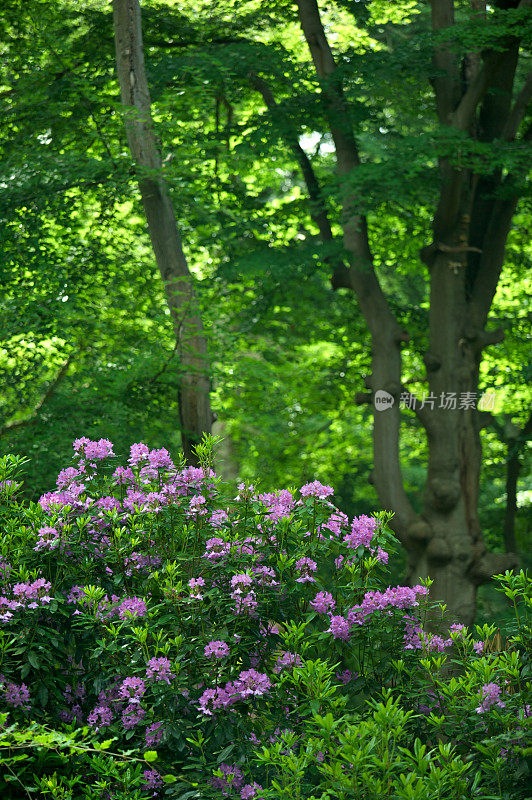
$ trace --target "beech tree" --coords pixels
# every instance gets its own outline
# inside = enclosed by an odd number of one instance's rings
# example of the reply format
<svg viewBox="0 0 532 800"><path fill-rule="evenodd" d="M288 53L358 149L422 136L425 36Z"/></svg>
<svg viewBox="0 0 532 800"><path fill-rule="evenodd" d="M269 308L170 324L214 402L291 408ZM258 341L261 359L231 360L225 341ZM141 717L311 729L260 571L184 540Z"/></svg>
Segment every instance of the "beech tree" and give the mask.
<svg viewBox="0 0 532 800"><path fill-rule="evenodd" d="M425 402L415 402L415 411L426 433L428 445L428 471L422 513L416 513L404 489L399 456L400 400L413 397L403 380L401 349L410 334L399 323L374 269L366 217L357 210L361 204L353 189L352 177L362 165L343 86L343 71L339 68L322 21L317 0L297 0L299 20L311 57L334 145L341 190L343 242L349 261L342 284L351 286L371 336L372 368L366 383L369 393L364 399L373 403L374 482L382 507L394 511L392 526L408 554L409 577L415 581L428 575L433 578L432 597L444 602L453 616L470 625L474 621L477 585L517 563L514 554L487 553L478 517L482 414L468 399L478 396L480 363L485 348L500 341L504 332L490 328L490 309L504 262L506 242L521 190L520 176L494 166L488 171L460 165L449 156L440 158L440 191L433 218L433 239L421 251L430 288L428 346L424 354L427 394ZM439 124L468 142L492 143L528 140L532 127L523 125L532 95L532 74L528 75L519 91L515 89L521 42L518 26L477 52L461 55L453 40L455 0L432 0L433 68L430 77ZM497 9L529 12L531 0L496 3ZM472 5L479 26L483 25L487 9L478 3ZM389 402L379 408L379 392L387 392ZM456 397L458 402L438 403L441 398Z"/></svg>
<svg viewBox="0 0 532 800"><path fill-rule="evenodd" d="M199 442L203 433L210 433L213 418L210 403L207 346L194 288L182 245L168 188L162 174L162 165L151 118L151 103L144 61L140 4L137 0L113 0L113 11L117 72L125 114L128 143L136 166L139 187L151 241L173 320L181 372L179 396L179 408L183 451L188 463L197 464L197 459L192 446Z"/></svg>

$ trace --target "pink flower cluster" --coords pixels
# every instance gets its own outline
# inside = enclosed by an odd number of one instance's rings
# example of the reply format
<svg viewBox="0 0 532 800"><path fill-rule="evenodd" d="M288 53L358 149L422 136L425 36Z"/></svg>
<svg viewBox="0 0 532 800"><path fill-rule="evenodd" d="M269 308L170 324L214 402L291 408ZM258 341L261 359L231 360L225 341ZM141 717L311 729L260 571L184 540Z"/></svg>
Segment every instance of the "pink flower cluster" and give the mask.
<svg viewBox="0 0 532 800"><path fill-rule="evenodd" d="M295 567L301 574L296 578L296 582L299 583L315 582L315 578L309 573L317 571L317 566L316 562L306 557L304 557L295 562Z"/></svg>
<svg viewBox="0 0 532 800"><path fill-rule="evenodd" d="M203 595L201 593L201 588L206 586L205 581L203 578L200 577L196 579L193 578L188 581L188 585L190 589L190 597L194 599L199 600L203 599Z"/></svg>
<svg viewBox="0 0 532 800"><path fill-rule="evenodd" d="M302 665L302 660L299 654L286 651L282 651L278 658L274 667L273 671L278 674L284 669L289 667L294 668Z"/></svg>
<svg viewBox="0 0 532 800"><path fill-rule="evenodd" d="M199 704L198 709L207 716L212 716L215 710L229 707L239 700L245 699L266 694L271 687L270 680L266 674L260 673L253 669L242 671L235 682L228 682L224 688L210 689L205 690L199 699Z"/></svg>
<svg viewBox="0 0 532 800"><path fill-rule="evenodd" d="M219 640L211 640L205 647L204 652L206 657L210 658L214 656L216 659L220 659L229 655L229 649L228 645L224 642Z"/></svg>
<svg viewBox="0 0 532 800"><path fill-rule="evenodd" d="M140 617L143 617L147 615L147 607L145 602L143 599L136 597L130 597L122 601L118 607L118 616L123 620Z"/></svg>
<svg viewBox="0 0 532 800"><path fill-rule="evenodd" d="M56 528L48 526L44 526L38 529L37 543L34 549L37 552L44 550L52 550L58 547L60 540L60 535Z"/></svg>
<svg viewBox="0 0 532 800"><path fill-rule="evenodd" d="M378 521L374 518L363 515L353 519L351 527L351 533L343 537L343 541L351 548L355 549L361 546L365 547L369 547L378 526Z"/></svg>
<svg viewBox="0 0 532 800"><path fill-rule="evenodd" d="M283 519L288 519L292 512L294 505L294 500L292 494L287 490L260 494L257 499L266 507L266 517L269 523L274 525Z"/></svg>
<svg viewBox="0 0 532 800"><path fill-rule="evenodd" d="M235 613L239 614L254 610L257 606L257 602L255 593L252 587L253 579L250 575L243 573L232 576L231 581L231 586L233 590L230 596L235 602Z"/></svg>
<svg viewBox="0 0 532 800"><path fill-rule="evenodd" d="M218 767L219 771L223 773L223 777L215 776L213 777L211 782L214 787L222 790L222 795L227 796L229 790L235 789L237 790L242 787L243 779L243 772L235 765L229 765L225 763L221 763Z"/></svg>
<svg viewBox="0 0 532 800"><path fill-rule="evenodd" d="M205 516L207 513L206 502L206 498L202 495L195 495L190 499L189 504L189 508L187 511L187 516L191 517L200 516Z"/></svg>
<svg viewBox="0 0 532 800"><path fill-rule="evenodd" d="M500 686L493 682L491 682L482 686L481 695L481 700L480 705L476 708L476 712L480 714L487 711L495 705L501 708L505 708L505 703L501 701L500 696L502 690Z"/></svg>
<svg viewBox="0 0 532 800"><path fill-rule="evenodd" d="M321 531L325 529L331 532L337 537L341 536L342 529L347 527L349 521L347 515L336 510L321 527Z"/></svg>
<svg viewBox="0 0 532 800"><path fill-rule="evenodd" d="M157 681L162 681L168 684L177 676L171 671L171 662L165 657L154 658L149 659L146 672L147 678Z"/></svg>
<svg viewBox="0 0 532 800"><path fill-rule="evenodd" d="M334 610L336 603L331 593L322 591L317 593L313 601L310 602L310 606L319 613L326 613L330 610Z"/></svg>
<svg viewBox="0 0 532 800"><path fill-rule="evenodd" d="M7 622L13 618L13 611L24 609L35 609L49 604L52 599L48 592L51 590L51 583L42 578L38 578L32 582L23 582L15 583L10 589L6 587L12 596L11 598L6 595L0 596L0 622Z"/></svg>
<svg viewBox="0 0 532 800"><path fill-rule="evenodd" d="M300 492L301 496L305 498L308 497L312 497L322 500L329 496L333 495L334 491L332 487L321 484L319 481L316 480L301 487Z"/></svg>
<svg viewBox="0 0 532 800"><path fill-rule="evenodd" d="M164 730L162 722L156 722L147 727L145 733L145 744L148 748L157 746L162 740L164 736Z"/></svg>
<svg viewBox="0 0 532 800"><path fill-rule="evenodd" d="M204 554L204 557L211 561L216 561L223 558L229 554L230 550L230 543L226 542L222 539L218 537L207 539L206 546L206 550Z"/></svg>
<svg viewBox="0 0 532 800"><path fill-rule="evenodd" d="M4 690L2 692L3 698L7 704L13 707L18 707L25 711L30 709L30 693L28 687L23 683L19 685L11 682L6 681L4 676L0 674L0 690Z"/></svg>
<svg viewBox="0 0 532 800"><path fill-rule="evenodd" d="M114 455L112 442L103 438L97 441L91 441L86 437L82 437L75 440L73 444L74 449L82 458L82 464L85 462L91 462L91 465L98 461L110 456Z"/></svg>

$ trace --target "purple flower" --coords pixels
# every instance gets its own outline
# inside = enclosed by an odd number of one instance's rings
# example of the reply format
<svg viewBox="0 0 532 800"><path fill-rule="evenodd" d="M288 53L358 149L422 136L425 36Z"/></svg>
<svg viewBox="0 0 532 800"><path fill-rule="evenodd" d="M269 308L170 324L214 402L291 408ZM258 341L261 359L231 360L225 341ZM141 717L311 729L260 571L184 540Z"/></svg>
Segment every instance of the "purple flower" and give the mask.
<svg viewBox="0 0 532 800"><path fill-rule="evenodd" d="M332 633L334 639L339 638L345 640L349 640L349 635L350 625L349 620L339 615L334 615L330 617L330 628L326 631Z"/></svg>
<svg viewBox="0 0 532 800"><path fill-rule="evenodd" d="M288 651L282 651L277 660L273 670L277 674L281 672L282 669L289 667L293 668L301 666L302 662L301 658L297 653L295 654Z"/></svg>
<svg viewBox="0 0 532 800"><path fill-rule="evenodd" d="M77 468L73 467L69 467L60 471L58 475L56 483L58 488L68 488L72 482L74 482L82 473Z"/></svg>
<svg viewBox="0 0 532 800"><path fill-rule="evenodd" d="M243 772L235 765L230 765L223 763L220 764L218 769L222 772L222 777L214 776L211 782L214 787L222 789L222 793L225 797L227 794L227 788L233 788L238 789L242 786L243 778Z"/></svg>
<svg viewBox="0 0 532 800"><path fill-rule="evenodd" d="M240 796L241 800L249 800L255 798L258 800L257 792L262 792L262 787L258 783L254 782L253 784L247 784L241 789Z"/></svg>
<svg viewBox="0 0 532 800"><path fill-rule="evenodd" d="M235 690L244 698L263 695L271 688L270 680L266 674L258 673L254 668L246 671L241 672L234 684Z"/></svg>
<svg viewBox="0 0 532 800"><path fill-rule="evenodd" d="M200 589L205 586L205 580L200 577L196 579L193 578L188 581L188 585L190 589L190 594L191 598L194 598L199 600L203 599Z"/></svg>
<svg viewBox="0 0 532 800"><path fill-rule="evenodd" d="M313 601L310 602L310 606L319 613L325 613L329 610L333 610L336 604L332 594L324 591L317 593Z"/></svg>
<svg viewBox="0 0 532 800"><path fill-rule="evenodd" d="M274 569L264 566L258 566L253 568L253 572L254 578L256 582L259 586L267 586L274 587L279 585L278 581L275 580L277 576Z"/></svg>
<svg viewBox="0 0 532 800"><path fill-rule="evenodd" d="M371 543L378 524L377 520L362 514L361 516L352 520L351 533L343 537L343 541L350 547L355 549L361 546L368 547Z"/></svg>
<svg viewBox="0 0 532 800"><path fill-rule="evenodd" d="M196 495L191 498L189 507L191 511L196 511L199 513L206 513L203 507L205 505L206 501L205 497L201 495Z"/></svg>
<svg viewBox="0 0 532 800"><path fill-rule="evenodd" d="M156 770L151 769L149 770L144 770L143 773L144 780L143 784L145 788L151 788L156 789L160 788L164 786L164 782L159 774Z"/></svg>
<svg viewBox="0 0 532 800"><path fill-rule="evenodd" d="M97 441L91 441L86 437L82 437L75 440L73 444L74 450L79 453L81 451L82 456L86 461L93 462L114 455L113 450L113 444L108 440L103 438Z"/></svg>
<svg viewBox="0 0 532 800"><path fill-rule="evenodd" d="M41 550L53 550L59 545L60 535L56 529L48 526L40 527L38 533L37 543L34 549L37 552Z"/></svg>
<svg viewBox="0 0 532 800"><path fill-rule="evenodd" d="M19 707L24 710L30 710L30 693L28 687L23 683L19 685L9 682L7 682L4 687L4 700L10 705L14 707ZM0 676L0 684L2 681L4 676Z"/></svg>
<svg viewBox="0 0 532 800"><path fill-rule="evenodd" d="M139 705L129 705L124 711L122 715L122 724L125 730L128 730L133 728L142 721L145 716L145 712Z"/></svg>
<svg viewBox="0 0 532 800"><path fill-rule="evenodd" d="M250 587L253 583L253 578L249 575L243 573L241 574L233 575L231 579L231 584L233 591L241 593L243 592L243 587Z"/></svg>
<svg viewBox="0 0 532 800"><path fill-rule="evenodd" d="M336 672L336 677L345 685L349 683L353 679L358 678L358 673L353 674L351 671L347 669L341 672Z"/></svg>
<svg viewBox="0 0 532 800"><path fill-rule="evenodd" d="M145 747L153 747L158 745L162 741L164 734L164 729L161 722L156 722L146 728L145 735Z"/></svg>
<svg viewBox="0 0 532 800"><path fill-rule="evenodd" d="M230 653L228 645L224 642L219 640L212 640L206 645L204 650L205 656L209 657L209 658L213 656L218 659L222 658Z"/></svg>
<svg viewBox="0 0 532 800"><path fill-rule="evenodd" d="M346 527L348 524L348 517L344 514L342 512L336 511L329 518L324 524L323 522L322 528L328 530L335 535L340 536L343 527Z"/></svg>
<svg viewBox="0 0 532 800"><path fill-rule="evenodd" d="M141 598L135 597L127 598L120 604L118 609L120 619L127 619L146 616L147 612L147 608L145 603Z"/></svg>
<svg viewBox="0 0 532 800"><path fill-rule="evenodd" d="M203 556L212 561L222 558L229 553L231 544L218 537L210 538L206 543L206 550Z"/></svg>
<svg viewBox="0 0 532 800"><path fill-rule="evenodd" d="M220 528L230 520L226 511L222 509L213 511L209 521L211 527L216 529Z"/></svg>
<svg viewBox="0 0 532 800"><path fill-rule="evenodd" d="M146 674L148 678L159 681L163 681L169 684L171 680L177 676L171 671L171 661L164 657L150 659L147 666Z"/></svg>
<svg viewBox="0 0 532 800"><path fill-rule="evenodd" d="M238 693L231 683L227 683L225 688L209 689L205 690L199 699L199 704L198 708L205 716L213 716L214 711L222 708L226 708L238 701Z"/></svg>
<svg viewBox="0 0 532 800"><path fill-rule="evenodd" d="M174 469L174 465L169 453L164 447L159 449L154 449L149 452L148 457L149 464L152 469Z"/></svg>
<svg viewBox="0 0 532 800"><path fill-rule="evenodd" d="M320 499L324 499L334 493L333 487L323 485L319 481L315 480L314 482L306 484L301 488L300 492L302 497L314 497Z"/></svg>
<svg viewBox="0 0 532 800"><path fill-rule="evenodd" d="M300 571L301 573L300 577L296 578L296 582L302 583L309 582L315 582L315 578L309 574L311 572L315 572L317 568L317 563L309 558L304 557L298 560L295 564L296 569Z"/></svg>
<svg viewBox="0 0 532 800"><path fill-rule="evenodd" d="M22 485L22 483L14 481L10 479L5 479L7 480L0 481L0 492L7 494L16 492Z"/></svg>
<svg viewBox="0 0 532 800"><path fill-rule="evenodd" d="M149 453L149 448L145 444L141 443L136 443L131 445L130 452L130 456L128 460L130 466L135 466L144 461L146 461Z"/></svg>
<svg viewBox="0 0 532 800"><path fill-rule="evenodd" d="M106 705L98 705L90 713L87 720L90 726L96 728L97 730L102 727L111 725L113 717L112 709Z"/></svg>
<svg viewBox="0 0 532 800"><path fill-rule="evenodd" d="M133 472L130 467L126 468L119 466L113 473L112 477L116 484L126 484L135 482L135 477Z"/></svg>
<svg viewBox="0 0 532 800"><path fill-rule="evenodd" d="M140 704L140 698L145 694L145 685L142 679L133 677L129 677L123 681L118 691L120 697L128 701L129 704Z"/></svg>
<svg viewBox="0 0 532 800"><path fill-rule="evenodd" d="M500 700L501 687L492 682L483 685L481 692L481 703L476 709L477 714L483 713L489 710L492 706L497 705L502 708L505 708L505 703Z"/></svg>

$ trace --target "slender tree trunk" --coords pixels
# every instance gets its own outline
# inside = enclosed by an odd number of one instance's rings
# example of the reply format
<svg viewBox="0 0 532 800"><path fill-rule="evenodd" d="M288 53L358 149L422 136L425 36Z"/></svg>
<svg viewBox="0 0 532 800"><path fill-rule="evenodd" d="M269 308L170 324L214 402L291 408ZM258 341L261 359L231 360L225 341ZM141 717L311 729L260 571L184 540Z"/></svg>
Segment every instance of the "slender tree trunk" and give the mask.
<svg viewBox="0 0 532 800"><path fill-rule="evenodd" d="M521 465L520 455L522 449L532 436L532 412L522 428L512 423L509 417L504 425L493 419L493 423L499 437L505 444L507 449L506 478L506 505L503 532L505 548L506 552L516 552L515 523L517 512L517 491Z"/></svg>
<svg viewBox="0 0 532 800"><path fill-rule="evenodd" d="M179 397L179 411L183 450L188 463L198 463L192 446L201 439L202 434L211 432L212 414L210 407L207 346L192 279L183 250L167 185L161 173L161 159L154 134L151 113L151 104L144 63L140 9L139 0L113 0L113 12L117 70L125 116L127 137L132 156L136 164L136 172L150 237L157 263L164 285L179 350L181 375Z"/></svg>

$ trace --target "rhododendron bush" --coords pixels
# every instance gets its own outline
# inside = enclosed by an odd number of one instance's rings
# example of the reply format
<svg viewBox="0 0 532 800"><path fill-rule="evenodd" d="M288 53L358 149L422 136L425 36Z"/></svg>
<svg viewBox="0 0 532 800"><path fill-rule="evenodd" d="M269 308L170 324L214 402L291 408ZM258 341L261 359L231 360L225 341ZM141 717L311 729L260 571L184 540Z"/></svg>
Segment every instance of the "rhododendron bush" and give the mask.
<svg viewBox="0 0 532 800"><path fill-rule="evenodd" d="M18 501L20 460L11 456L1 462L0 484L3 532L0 565L0 762L5 765L1 797L44 796L83 798L236 798L453 797L525 797L530 724L530 666L526 654L531 586L525 575L507 575L503 587L521 612L511 648L491 653L492 628L470 632L458 624L432 635L424 632L430 581L413 587L385 585L387 561L396 544L384 515L349 519L334 506L332 488L315 481L296 490L262 493L251 485L239 485L236 497L229 496L211 468L213 440L198 445L201 467L175 464L166 449L151 450L144 444L132 444L128 465L117 465L110 440L75 440L73 464L60 471L55 488L30 505Z"/></svg>

